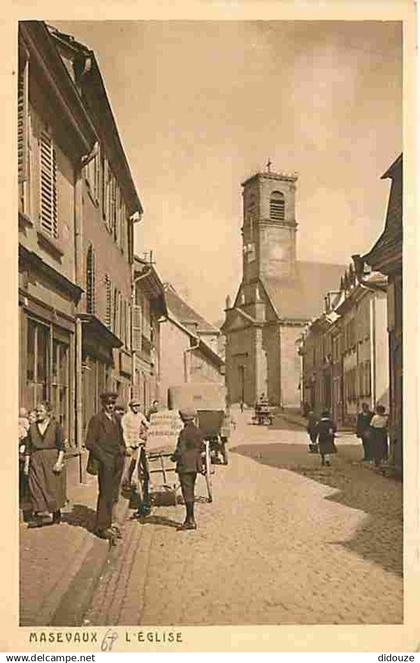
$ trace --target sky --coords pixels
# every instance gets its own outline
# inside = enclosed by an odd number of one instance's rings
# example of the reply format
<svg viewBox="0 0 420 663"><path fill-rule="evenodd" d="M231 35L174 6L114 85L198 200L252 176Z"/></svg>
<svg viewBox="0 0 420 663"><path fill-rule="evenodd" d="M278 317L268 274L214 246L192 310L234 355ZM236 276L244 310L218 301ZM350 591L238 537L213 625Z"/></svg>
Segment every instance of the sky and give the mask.
<svg viewBox="0 0 420 663"><path fill-rule="evenodd" d="M242 277L241 233L242 217L241 181L264 168L269 157L274 171L297 171L296 211L298 259L348 265L352 254L367 252L383 229L390 180L379 179L402 150L402 36L400 22L348 21L47 21L95 51L131 170L145 212L136 232L136 253L152 251L158 273L212 323L223 319L226 294L234 297Z"/></svg>

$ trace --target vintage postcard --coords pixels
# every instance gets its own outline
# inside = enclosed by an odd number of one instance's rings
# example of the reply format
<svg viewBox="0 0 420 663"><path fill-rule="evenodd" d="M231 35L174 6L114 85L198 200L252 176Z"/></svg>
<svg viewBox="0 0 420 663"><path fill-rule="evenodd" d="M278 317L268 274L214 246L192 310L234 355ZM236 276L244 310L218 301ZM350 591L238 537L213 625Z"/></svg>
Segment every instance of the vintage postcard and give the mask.
<svg viewBox="0 0 420 663"><path fill-rule="evenodd" d="M415 134L415 16L412 2L259 3L258 1L178 3L160 10L153 4L12 4L2 24L3 178L3 384L5 460L1 468L7 515L0 649L5 652L294 651L419 651L418 329Z"/></svg>

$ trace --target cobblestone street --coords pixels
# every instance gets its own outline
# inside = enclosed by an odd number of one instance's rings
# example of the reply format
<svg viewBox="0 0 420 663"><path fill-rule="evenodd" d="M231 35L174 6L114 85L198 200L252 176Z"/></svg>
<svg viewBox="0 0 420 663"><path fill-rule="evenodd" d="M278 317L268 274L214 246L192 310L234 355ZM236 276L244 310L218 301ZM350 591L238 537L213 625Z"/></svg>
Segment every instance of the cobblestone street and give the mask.
<svg viewBox="0 0 420 663"><path fill-rule="evenodd" d="M101 579L83 623L94 625L352 624L394 624L403 622L402 543L402 485L395 480L377 474L359 463L360 446L353 436L344 433L337 439L338 453L331 468L320 468L319 457L308 453L306 434L301 428L280 418L268 429L248 424L250 414L237 416L238 424L231 440L229 466L217 466L214 478L214 501L211 505L200 499L197 505L198 531L180 532L175 529L185 516L183 505L155 507L152 515L143 524L128 520L118 553ZM206 486L201 478L198 491L204 498Z"/></svg>

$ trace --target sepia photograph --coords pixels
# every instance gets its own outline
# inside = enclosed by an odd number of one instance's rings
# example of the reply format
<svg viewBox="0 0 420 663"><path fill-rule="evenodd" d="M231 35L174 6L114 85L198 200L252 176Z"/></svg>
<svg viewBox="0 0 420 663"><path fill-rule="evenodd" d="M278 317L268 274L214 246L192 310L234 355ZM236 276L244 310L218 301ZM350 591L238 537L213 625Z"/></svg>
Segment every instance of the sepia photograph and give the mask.
<svg viewBox="0 0 420 663"><path fill-rule="evenodd" d="M403 21L393 20L106 20L20 20L16 32L19 360L18 424L19 624L34 634L33 643L42 643L42 628L76 627L81 643L95 627L156 627L167 642L176 642L178 629L190 626L347 626L404 624L403 526L404 455L403 404L403 178L405 159L403 136Z"/></svg>

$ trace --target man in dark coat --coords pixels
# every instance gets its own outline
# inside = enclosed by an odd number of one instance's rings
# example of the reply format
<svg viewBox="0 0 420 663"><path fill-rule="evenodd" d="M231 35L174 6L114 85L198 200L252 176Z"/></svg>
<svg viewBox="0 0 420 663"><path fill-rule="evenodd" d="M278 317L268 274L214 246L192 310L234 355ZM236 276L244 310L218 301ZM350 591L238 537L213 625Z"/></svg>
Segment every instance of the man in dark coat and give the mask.
<svg viewBox="0 0 420 663"><path fill-rule="evenodd" d="M101 538L111 539L120 535L119 527L113 520L116 505L118 501L122 474L124 465L125 445L120 421L115 415L115 403L117 396L114 392L106 392L101 395L102 411L91 418L89 422L85 446L91 453L98 465L98 482L99 492L97 504L96 523L95 532Z"/></svg>
<svg viewBox="0 0 420 663"><path fill-rule="evenodd" d="M180 411L180 416L184 423L184 428L179 435L176 449L171 459L177 463L176 468L180 480L182 493L184 498L186 509L186 518L184 523L180 529L187 530L197 529L197 527L194 516L194 491L197 473L202 472L203 467L202 462L202 452L204 449L204 440L201 430L194 425L194 420L197 415L196 411L187 409Z"/></svg>
<svg viewBox="0 0 420 663"><path fill-rule="evenodd" d="M358 414L356 426L356 436L361 439L363 446L364 453L363 462L368 462L372 460L372 446L370 438L370 424L374 413L370 409L368 404L365 401L362 405L362 411Z"/></svg>

